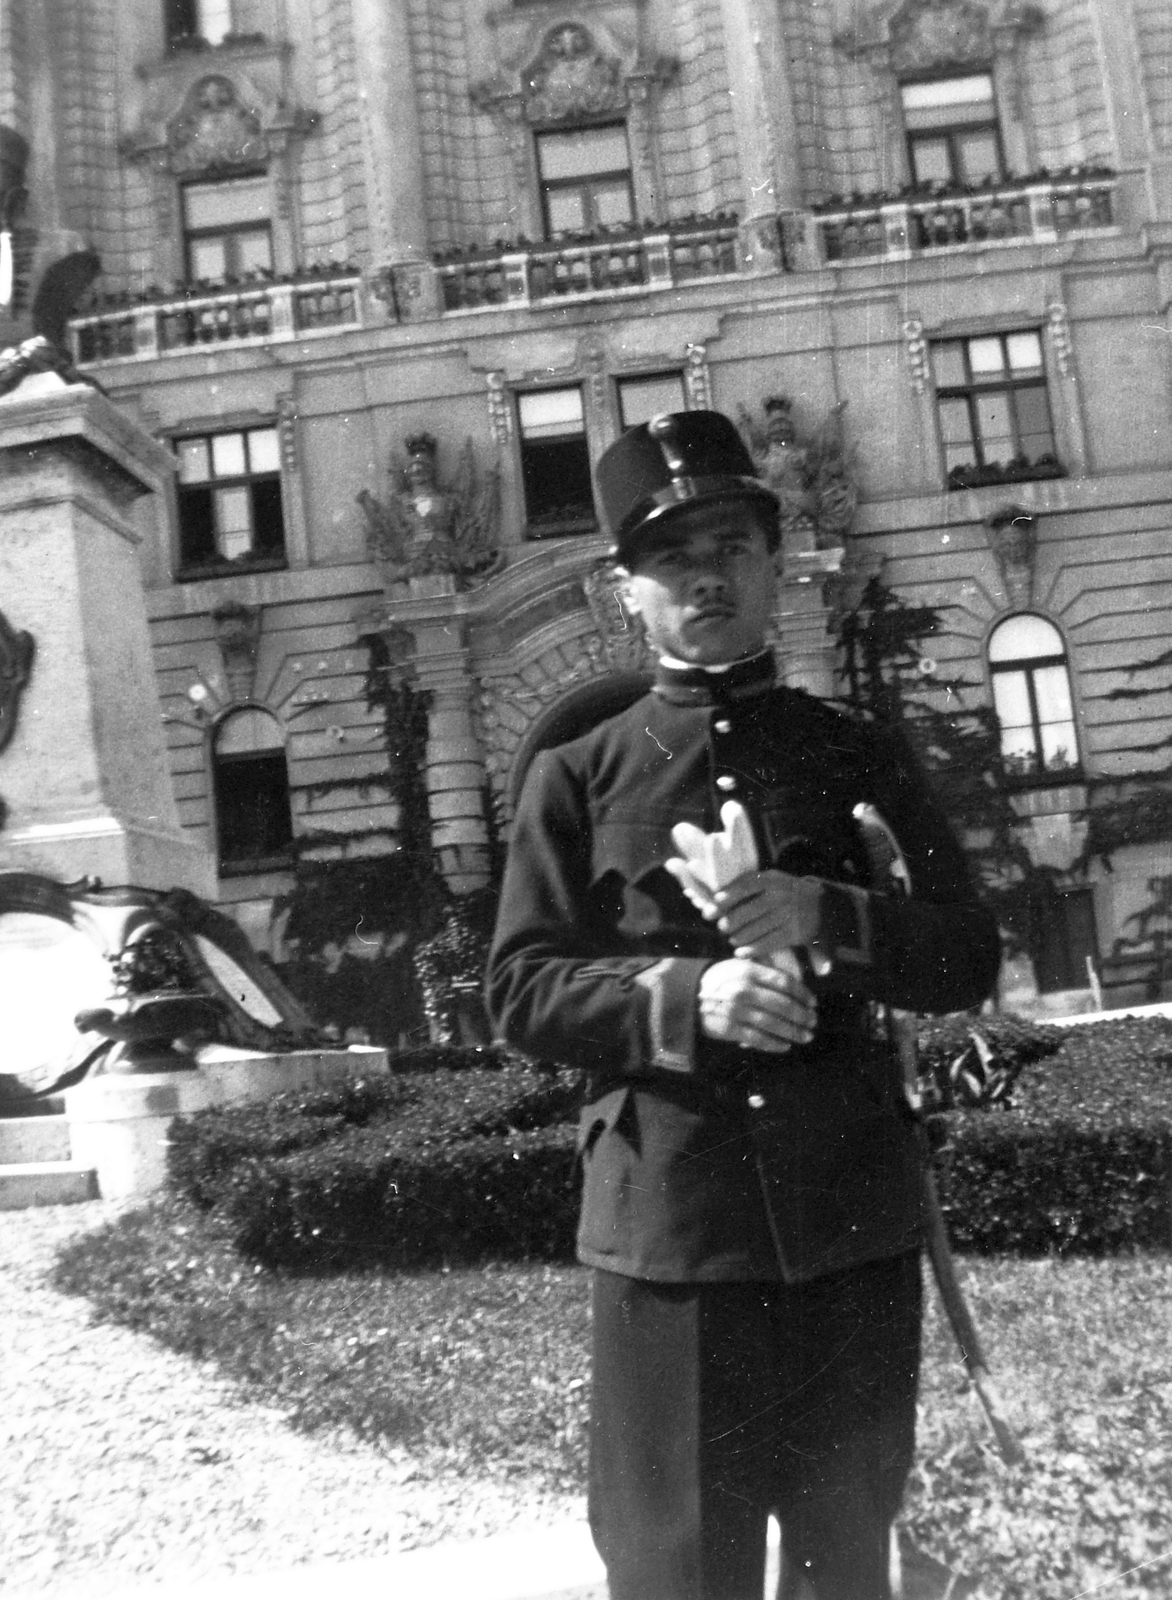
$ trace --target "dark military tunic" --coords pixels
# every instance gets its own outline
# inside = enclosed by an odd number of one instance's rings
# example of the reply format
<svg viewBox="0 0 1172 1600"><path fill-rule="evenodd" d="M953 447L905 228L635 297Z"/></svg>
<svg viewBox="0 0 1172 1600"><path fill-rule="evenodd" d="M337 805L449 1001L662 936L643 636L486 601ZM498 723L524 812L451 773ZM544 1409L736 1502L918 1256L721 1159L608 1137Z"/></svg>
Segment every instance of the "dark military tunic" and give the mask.
<svg viewBox="0 0 1172 1600"><path fill-rule="evenodd" d="M653 691L580 739L536 758L517 810L488 980L489 1007L503 1035L524 1049L586 1069L590 1089L580 1131L585 1183L578 1245L582 1261L615 1273L666 1283L766 1279L802 1281L914 1249L920 1240L921 1198L915 1130L875 1001L915 1011L950 1011L980 1003L992 989L1000 954L995 924L977 902L962 853L896 733L777 683L769 653L722 672L662 667ZM674 853L670 828L684 820L714 831L725 799L742 801L754 825L761 865L826 880L824 926L834 965L828 977L810 980L819 1002L814 1041L779 1055L743 1050L699 1034L696 995L703 969L731 954L725 938L692 907L662 863ZM876 806L904 849L914 890L911 900L868 890L871 874L853 808L862 801Z"/></svg>

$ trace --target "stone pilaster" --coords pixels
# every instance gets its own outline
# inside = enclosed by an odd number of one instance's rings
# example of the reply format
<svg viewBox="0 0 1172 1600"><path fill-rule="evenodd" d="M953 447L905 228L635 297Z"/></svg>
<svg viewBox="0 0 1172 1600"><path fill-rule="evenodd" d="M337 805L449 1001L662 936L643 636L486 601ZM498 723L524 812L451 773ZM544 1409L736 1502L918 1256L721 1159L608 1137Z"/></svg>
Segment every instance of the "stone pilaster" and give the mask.
<svg viewBox="0 0 1172 1600"><path fill-rule="evenodd" d="M0 399L0 588L10 624L34 636L36 654L14 736L0 758L0 791L9 807L8 824L0 834L0 870L34 871L65 880L97 875L105 882L164 889L179 885L212 898L216 888L215 864L201 837L182 830L172 790L137 554L133 507L139 497L159 490L173 466L170 456L94 389L44 374Z"/></svg>
<svg viewBox="0 0 1172 1600"><path fill-rule="evenodd" d="M356 65L362 111L367 188L370 199L371 247L377 277L397 319L412 320L434 312L434 278L426 266L426 215L423 195L424 179L416 87L406 0L352 0L352 16L357 44Z"/></svg>
<svg viewBox="0 0 1172 1600"><path fill-rule="evenodd" d="M725 52L735 126L742 165L742 255L750 271L768 273L782 266L779 218L801 207L802 191L799 139L779 10L775 0L721 0Z"/></svg>
<svg viewBox="0 0 1172 1600"><path fill-rule="evenodd" d="M454 894L465 894L484 886L489 880L489 835L484 806L485 762L474 720L477 688L470 671L468 653L458 618L443 622L412 622L418 650L413 663L416 683L430 695L426 777L433 846L442 876Z"/></svg>

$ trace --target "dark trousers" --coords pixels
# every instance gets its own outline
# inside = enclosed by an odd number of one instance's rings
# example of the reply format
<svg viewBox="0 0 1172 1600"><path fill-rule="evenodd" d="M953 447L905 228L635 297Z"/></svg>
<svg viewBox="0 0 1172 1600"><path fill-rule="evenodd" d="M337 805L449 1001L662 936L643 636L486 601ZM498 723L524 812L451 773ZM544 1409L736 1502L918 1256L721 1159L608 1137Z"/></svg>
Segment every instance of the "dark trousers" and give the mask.
<svg viewBox="0 0 1172 1600"><path fill-rule="evenodd" d="M656 1284L595 1270L593 1284L593 1388L589 1496L591 1530L607 1569L611 1600L762 1600L767 1517L776 1514L782 1526L782 1600L888 1600L888 1540L913 1454L921 1304L919 1257L913 1253L798 1285L775 1283Z"/></svg>

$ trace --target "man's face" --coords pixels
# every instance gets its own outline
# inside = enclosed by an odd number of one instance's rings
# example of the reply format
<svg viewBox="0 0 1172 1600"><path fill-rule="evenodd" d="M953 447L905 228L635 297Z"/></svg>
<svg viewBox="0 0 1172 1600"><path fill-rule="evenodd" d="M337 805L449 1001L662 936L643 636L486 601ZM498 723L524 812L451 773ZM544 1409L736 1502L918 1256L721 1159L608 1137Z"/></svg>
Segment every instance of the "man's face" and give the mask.
<svg viewBox="0 0 1172 1600"><path fill-rule="evenodd" d="M715 665L749 656L763 647L775 599L776 571L762 516L749 501L727 501L672 513L648 536L623 577L623 596L628 609L640 616L654 651L694 665Z"/></svg>

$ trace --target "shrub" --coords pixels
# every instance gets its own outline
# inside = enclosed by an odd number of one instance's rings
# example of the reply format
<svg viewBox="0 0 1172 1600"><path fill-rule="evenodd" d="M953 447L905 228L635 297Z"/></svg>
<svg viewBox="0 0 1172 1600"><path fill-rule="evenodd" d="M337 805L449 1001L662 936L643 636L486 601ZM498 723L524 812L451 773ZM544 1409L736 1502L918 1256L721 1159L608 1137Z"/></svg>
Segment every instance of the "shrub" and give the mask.
<svg viewBox="0 0 1172 1600"><path fill-rule="evenodd" d="M214 1209L231 1224L238 1248L259 1260L293 1265L471 1260L494 1252L509 1257L562 1257L571 1249L577 1200L572 1189L574 1118L581 1092L578 1073L522 1060L505 1052L432 1047L397 1058L394 1073L312 1093L280 1096L262 1105L212 1109L174 1123L167 1157L171 1188L205 1210Z"/></svg>
<svg viewBox="0 0 1172 1600"><path fill-rule="evenodd" d="M1170 1240L1172 1184L1172 1023L1166 1019L1124 1019L1060 1031L1063 1048L1019 1083L1013 1106L995 1117L956 1111L941 1119L947 1138L937 1160L942 1203L954 1242L962 1249L1098 1254L1125 1246L1167 1246Z"/></svg>

